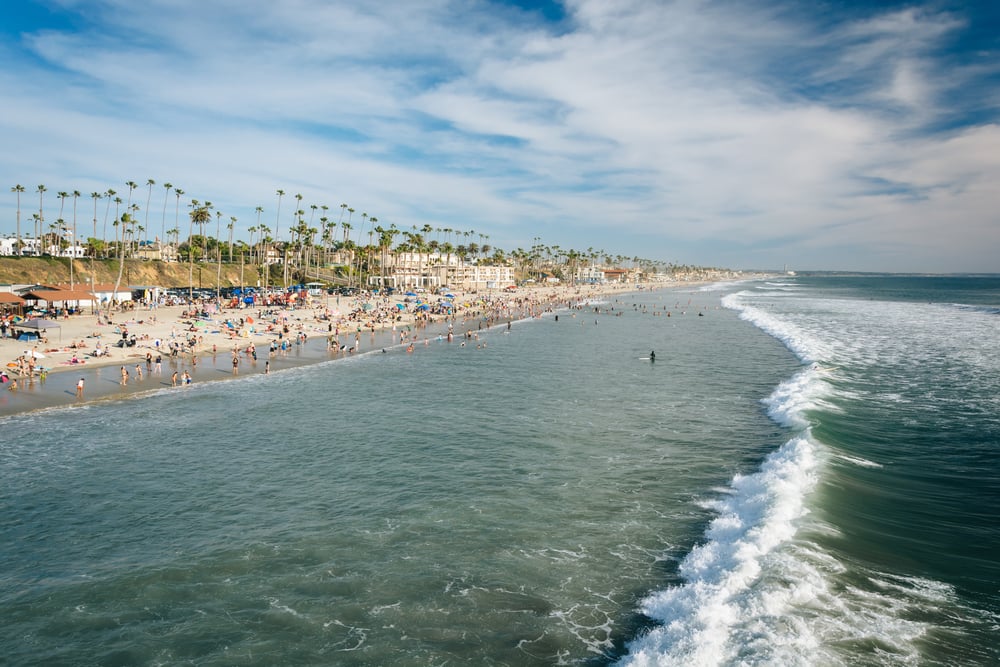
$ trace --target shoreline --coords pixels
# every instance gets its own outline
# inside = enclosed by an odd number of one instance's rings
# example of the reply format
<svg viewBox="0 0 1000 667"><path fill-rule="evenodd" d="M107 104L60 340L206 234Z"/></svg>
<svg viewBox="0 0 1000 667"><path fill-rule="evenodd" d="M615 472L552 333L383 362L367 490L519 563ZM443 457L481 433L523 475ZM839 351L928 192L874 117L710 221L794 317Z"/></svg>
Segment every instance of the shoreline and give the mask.
<svg viewBox="0 0 1000 667"><path fill-rule="evenodd" d="M58 320L61 328L44 343L0 338L0 363L19 388L10 392L10 383L0 384L0 419L55 408L76 407L174 388L170 379L175 370L180 380L186 370L194 383L213 382L285 370L395 348L447 335L451 326L456 339L467 330L531 318L584 301L641 292L697 289L711 281L662 284L638 289L630 285L598 285L520 288L517 292L486 295L455 293L453 314L432 316L431 321L422 324L404 298L322 298L319 304L290 310L254 308L222 309L207 318L190 317L190 306L163 306L112 314L112 323L100 323L101 315L81 314ZM40 353L34 377L19 376L11 363L33 350ZM137 340L134 347L113 347L124 329ZM161 373L151 372L146 364L146 355L162 355ZM195 345L173 357L167 354L170 344L186 347L186 339L194 339ZM271 353L272 342L285 341L288 349ZM228 320L236 324L243 318L243 327L234 332L223 324ZM77 381L84 378L83 398L76 397ZM91 356L98 343L108 352L104 356ZM121 385L121 368L123 364L129 375L127 385ZM238 373L233 373L232 358L239 357ZM333 336L337 342L332 350L327 340ZM256 361L249 351L252 344L256 352ZM39 377L39 368L45 368L45 377ZM74 356L83 363L69 363ZM440 297L427 295L429 302ZM69 347L82 342L83 348ZM137 364L143 377L138 379Z"/></svg>

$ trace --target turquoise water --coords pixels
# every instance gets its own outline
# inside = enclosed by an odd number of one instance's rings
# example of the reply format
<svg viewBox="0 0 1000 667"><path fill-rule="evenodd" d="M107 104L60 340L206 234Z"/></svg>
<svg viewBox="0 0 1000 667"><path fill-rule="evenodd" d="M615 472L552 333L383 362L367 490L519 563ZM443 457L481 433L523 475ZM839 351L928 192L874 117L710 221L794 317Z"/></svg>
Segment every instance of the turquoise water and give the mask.
<svg viewBox="0 0 1000 667"><path fill-rule="evenodd" d="M921 284L893 285L889 279L798 278L692 292L648 291L489 330L465 323L479 338L422 345L229 381L4 419L0 461L0 652L11 665L295 665L468 664L527 665L680 664L995 664L1000 658L992 641L997 623L998 410L996 282L972 282L953 300L930 297Z"/></svg>

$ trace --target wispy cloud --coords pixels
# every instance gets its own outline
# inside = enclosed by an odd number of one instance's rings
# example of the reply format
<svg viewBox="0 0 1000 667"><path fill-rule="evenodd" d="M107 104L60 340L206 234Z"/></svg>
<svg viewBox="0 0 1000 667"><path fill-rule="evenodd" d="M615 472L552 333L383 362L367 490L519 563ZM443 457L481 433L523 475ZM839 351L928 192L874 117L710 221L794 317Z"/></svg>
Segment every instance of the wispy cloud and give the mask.
<svg viewBox="0 0 1000 667"><path fill-rule="evenodd" d="M9 158L0 169L10 185L45 183L52 189L105 190L131 180L171 180L192 197L212 200L242 228L255 223L255 205L274 211L276 188L303 193L305 204L351 204L403 229L426 224L479 231L503 248L528 247L537 235L547 243L698 264L896 270L1000 270L997 177L1000 171L996 55L963 48L963 36L975 17L916 5L899 11L818 14L812 5L697 1L571 0L554 22L540 13L494 2L423 1L378 3L282 2L64 2L50 4L50 20L28 19L0 48L7 66L0 74L5 109L0 130ZM0 206L1 231L13 231L13 197Z"/></svg>

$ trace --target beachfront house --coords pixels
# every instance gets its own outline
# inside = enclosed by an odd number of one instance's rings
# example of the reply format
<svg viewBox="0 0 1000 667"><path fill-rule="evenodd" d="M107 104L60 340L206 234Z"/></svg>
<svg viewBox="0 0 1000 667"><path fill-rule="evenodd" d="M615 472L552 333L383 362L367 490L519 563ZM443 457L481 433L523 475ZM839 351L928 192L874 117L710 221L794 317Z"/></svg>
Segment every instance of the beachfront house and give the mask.
<svg viewBox="0 0 1000 667"><path fill-rule="evenodd" d="M20 253L16 252L17 241L16 237L8 237L0 239L0 255L7 256L39 256L41 245L38 239L29 238L22 236L20 240Z"/></svg>
<svg viewBox="0 0 1000 667"><path fill-rule="evenodd" d="M405 289L424 288L433 290L445 285L455 289L473 291L484 289L500 289L515 284L514 267L506 265L487 265L468 262L456 253L441 253L397 252L387 257L384 275L371 277L369 284L374 287L383 286Z"/></svg>
<svg viewBox="0 0 1000 667"><path fill-rule="evenodd" d="M158 238L153 241L144 241L140 243L138 248L135 253L135 257L142 260L158 260L166 262L174 262L178 261L177 250L176 245L169 243L164 243Z"/></svg>
<svg viewBox="0 0 1000 667"><path fill-rule="evenodd" d="M446 266L446 273L445 284L457 289L468 291L476 291L486 289L501 289L515 284L514 270L512 266L500 265L490 265L470 264L461 262L455 266Z"/></svg>

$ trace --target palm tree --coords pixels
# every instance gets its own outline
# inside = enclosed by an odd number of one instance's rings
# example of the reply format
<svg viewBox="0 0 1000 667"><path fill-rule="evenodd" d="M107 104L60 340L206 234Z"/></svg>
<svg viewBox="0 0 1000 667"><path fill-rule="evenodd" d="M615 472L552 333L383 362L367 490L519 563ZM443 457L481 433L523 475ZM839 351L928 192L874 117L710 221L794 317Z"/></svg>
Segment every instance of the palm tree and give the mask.
<svg viewBox="0 0 1000 667"><path fill-rule="evenodd" d="M130 209L132 204L131 199L132 195L134 191L138 186L135 182L129 181L125 183L129 189L128 197L126 207L128 209Z"/></svg>
<svg viewBox="0 0 1000 667"><path fill-rule="evenodd" d="M254 234L258 231L258 227L255 225L248 227L247 232L248 230L249 235L249 241L250 263L253 264L254 262Z"/></svg>
<svg viewBox="0 0 1000 667"><path fill-rule="evenodd" d="M276 193L278 197L278 202L276 211L275 232L275 243L276 247L280 240L280 212L281 200L285 193L282 189L278 189Z"/></svg>
<svg viewBox="0 0 1000 667"><path fill-rule="evenodd" d="M40 239L42 233L44 221L43 208L43 197L47 189L45 185L38 185L36 191L39 195L39 212L36 225L35 238Z"/></svg>
<svg viewBox="0 0 1000 667"><path fill-rule="evenodd" d="M257 215L256 224L257 231L261 229L261 217L264 210L262 206L257 206L255 210ZM253 249L252 236L251 239L251 263L253 263Z"/></svg>
<svg viewBox="0 0 1000 667"><path fill-rule="evenodd" d="M288 244L284 244L282 252L283 274L283 286L287 287L289 282L288 259ZM296 209L293 213L293 222L298 219L300 222L303 212L301 209L301 203L303 196L298 193L294 195L294 196L297 201Z"/></svg>
<svg viewBox="0 0 1000 667"><path fill-rule="evenodd" d="M90 196L91 196L94 202L93 232L93 240L96 245L97 239L97 210L98 200L104 196L99 192L92 192ZM96 247L94 247L91 258L91 273L93 276L93 260L95 259L96 251Z"/></svg>
<svg viewBox="0 0 1000 667"><path fill-rule="evenodd" d="M276 193L278 197L278 202L276 211L275 234L275 240L280 239L280 212L281 200L285 193L282 189L278 189Z"/></svg>
<svg viewBox="0 0 1000 667"><path fill-rule="evenodd" d="M121 198L116 196L113 201L114 201L116 207L115 218L113 224L115 228L115 238L116 244L118 241L118 234L120 222L119 221L119 215L120 205L124 202Z"/></svg>
<svg viewBox="0 0 1000 667"><path fill-rule="evenodd" d="M174 188L175 198L175 241L174 256L179 262L179 202L180 198L184 193L183 189Z"/></svg>
<svg viewBox="0 0 1000 667"><path fill-rule="evenodd" d="M230 223L226 226L229 232L228 239L228 261L232 264L233 258L233 232L237 218L233 216L230 216Z"/></svg>
<svg viewBox="0 0 1000 667"><path fill-rule="evenodd" d="M107 199L106 209L104 218L102 234L102 238L105 251L105 258L107 258L108 247L107 238L107 223L110 210L110 207L112 200L116 193L113 189L109 189L103 194Z"/></svg>
<svg viewBox="0 0 1000 667"><path fill-rule="evenodd" d="M351 229L350 223L354 212L355 212L355 208L348 207L347 210L349 214L347 223L344 224L347 230ZM348 238L345 230L345 243L347 242Z"/></svg>
<svg viewBox="0 0 1000 667"><path fill-rule="evenodd" d="M17 184L10 189L16 194L17 202L16 225L16 239L15 252L19 257L22 253L21 244L20 215L20 195L25 192L24 186Z"/></svg>
<svg viewBox="0 0 1000 667"><path fill-rule="evenodd" d="M77 203L81 193L77 190L72 191L73 203L73 219L72 230L69 265L70 271L70 289L73 290L74 286L74 263L76 256L77 217Z"/></svg>
<svg viewBox="0 0 1000 667"><path fill-rule="evenodd" d="M188 245L189 265L189 299L193 301L193 258L194 254L193 247L193 226L196 224L202 226L211 220L211 214L207 204L202 207L196 199L192 199L191 204L189 235Z"/></svg>
<svg viewBox="0 0 1000 667"><path fill-rule="evenodd" d="M218 211L216 212L217 228L216 241L217 249L217 279L216 284L217 290L217 303L221 304L221 252L221 245L220 241L221 235L221 221L222 213Z"/></svg>
<svg viewBox="0 0 1000 667"><path fill-rule="evenodd" d="M168 199L170 191L173 187L171 183L167 182L164 185L165 191L162 214L161 225L160 252L161 261L163 257L163 247L166 242L167 233L165 226L165 218Z"/></svg>
<svg viewBox="0 0 1000 667"><path fill-rule="evenodd" d="M60 206L59 215L57 216L57 220L62 220L63 216L65 203L65 199L69 197L69 193L64 191L57 192L57 197L60 201Z"/></svg>
<svg viewBox="0 0 1000 667"><path fill-rule="evenodd" d="M198 223L200 227L200 233L202 241L202 250L200 258L202 262L206 261L208 257L207 252L207 242L208 238L205 231L205 227L211 220L211 210L214 208L212 202L206 201L203 206L209 211L209 216L206 221Z"/></svg>
<svg viewBox="0 0 1000 667"><path fill-rule="evenodd" d="M151 178L147 180L148 191L146 208L145 211L144 228L148 231L149 213L152 190L152 186L155 185L155 180Z"/></svg>
<svg viewBox="0 0 1000 667"><path fill-rule="evenodd" d="M134 223L134 218L127 212L122 214L121 218L122 236L122 241L119 248L119 269L114 289L112 294L112 298L108 300L107 314L110 316L111 308L115 300L119 287L120 287L125 265L126 234L130 225ZM117 226L118 221L114 222Z"/></svg>

